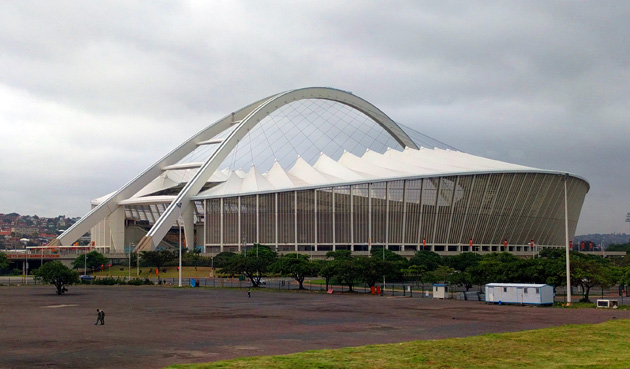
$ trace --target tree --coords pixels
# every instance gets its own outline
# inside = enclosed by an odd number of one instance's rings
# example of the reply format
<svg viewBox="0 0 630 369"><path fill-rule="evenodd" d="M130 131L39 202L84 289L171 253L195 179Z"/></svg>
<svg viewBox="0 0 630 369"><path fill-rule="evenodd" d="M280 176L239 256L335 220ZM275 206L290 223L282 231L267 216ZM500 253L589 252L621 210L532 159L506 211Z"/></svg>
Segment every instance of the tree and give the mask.
<svg viewBox="0 0 630 369"><path fill-rule="evenodd" d="M41 280L45 283L50 283L56 286L58 296L67 291L66 285L68 286L79 282L79 276L77 272L67 267L58 261L54 261L46 263L35 271L34 273L37 279Z"/></svg>
<svg viewBox="0 0 630 369"><path fill-rule="evenodd" d="M218 253L213 259L214 259L213 265L217 268L222 268L229 264L233 261L234 258L238 257L238 254L232 252L226 251Z"/></svg>
<svg viewBox="0 0 630 369"><path fill-rule="evenodd" d="M365 283L370 287L373 287L379 281L383 279L383 277L387 272L386 268L386 264L390 265L393 263L371 256L373 257L358 257L353 260L358 274L359 279Z"/></svg>
<svg viewBox="0 0 630 369"><path fill-rule="evenodd" d="M353 287L359 277L359 266L354 259L344 259L333 261L334 268L335 272L335 277L338 278L341 283L348 285L349 289L349 292L354 292Z"/></svg>
<svg viewBox="0 0 630 369"><path fill-rule="evenodd" d="M383 259L384 255L384 260L392 262L407 262L407 259L403 256L397 253L385 248L373 247L370 251L370 256L374 258L379 258Z"/></svg>
<svg viewBox="0 0 630 369"><path fill-rule="evenodd" d="M272 267L272 270L284 275L289 275L299 283L299 289L304 290L303 284L305 277L315 275L319 269L316 264L310 261L308 256L291 253L278 258Z"/></svg>
<svg viewBox="0 0 630 369"><path fill-rule="evenodd" d="M5 269L7 269L9 265L8 259L5 253L0 253L0 270Z"/></svg>
<svg viewBox="0 0 630 369"><path fill-rule="evenodd" d="M438 266L442 265L442 259L440 255L434 252L426 250L421 250L416 252L414 256L410 260L410 265L424 265L428 271L432 271L436 270Z"/></svg>
<svg viewBox="0 0 630 369"><path fill-rule="evenodd" d="M161 269L164 265L178 257L178 254L173 251L164 249L157 251L141 251L141 259L147 263L156 267L157 270ZM159 278L159 271L158 273L158 280Z"/></svg>
<svg viewBox="0 0 630 369"><path fill-rule="evenodd" d="M453 282L452 278L455 273L455 269L445 266L442 265L432 272L435 281L442 282L449 285Z"/></svg>
<svg viewBox="0 0 630 369"><path fill-rule="evenodd" d="M424 286L424 278L427 272L426 267L427 266L421 265L410 265L410 266L401 270L404 275L409 276L414 276L416 281L416 286L418 286L421 282Z"/></svg>
<svg viewBox="0 0 630 369"><path fill-rule="evenodd" d="M226 273L239 274L244 274L251 282L253 287L260 287L260 280L263 276L277 259L277 254L267 246L257 244L253 246L246 255L242 254L233 258L223 269Z"/></svg>
<svg viewBox="0 0 630 369"><path fill-rule="evenodd" d="M571 260L571 280L572 284L581 286L584 292L584 297L579 301L584 302L590 302L589 297L590 289L595 286L599 286L605 288L612 286L614 282L610 268L609 268L597 260L580 257L577 257L573 260Z"/></svg>
<svg viewBox="0 0 630 369"><path fill-rule="evenodd" d="M463 252L459 254L451 256L446 256L444 259L444 265L448 266L458 271L464 272L468 268L476 265L482 260L482 256L478 254L471 252Z"/></svg>
<svg viewBox="0 0 630 369"><path fill-rule="evenodd" d="M108 258L102 254L96 251L92 251L84 255L80 255L76 257L72 263L73 269L84 269L86 266L86 259L87 261L87 269L93 270L98 268L102 265L108 264Z"/></svg>
<svg viewBox="0 0 630 369"><path fill-rule="evenodd" d="M326 254L326 258L329 259L333 259L338 261L341 260L348 260L352 258L352 252L349 250L338 250L334 251L328 251Z"/></svg>
<svg viewBox="0 0 630 369"><path fill-rule="evenodd" d="M328 290L331 279L335 276L336 271L334 261L326 260L316 260L315 262L317 266L318 270L318 274L325 279L326 285L326 290Z"/></svg>

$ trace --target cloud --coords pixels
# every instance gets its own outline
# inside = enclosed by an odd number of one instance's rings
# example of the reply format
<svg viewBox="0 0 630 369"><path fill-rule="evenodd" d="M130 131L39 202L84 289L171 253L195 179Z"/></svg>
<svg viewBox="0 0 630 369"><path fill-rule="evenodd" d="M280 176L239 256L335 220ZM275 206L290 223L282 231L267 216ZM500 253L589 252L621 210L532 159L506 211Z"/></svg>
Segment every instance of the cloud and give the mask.
<svg viewBox="0 0 630 369"><path fill-rule="evenodd" d="M82 215L89 206L89 199L111 192L205 126L254 100L285 90L307 86L330 86L349 90L375 104L394 119L469 153L546 169L565 170L583 177L591 183L577 233L628 231L623 219L629 208L630 175L627 171L630 93L630 44L628 40L630 5L623 3L484 2L480 3L402 1L395 4L372 2L233 2L85 2L63 1L52 3L11 2L3 5L0 19L0 126L2 132L0 150L0 211L38 212L42 215Z"/></svg>

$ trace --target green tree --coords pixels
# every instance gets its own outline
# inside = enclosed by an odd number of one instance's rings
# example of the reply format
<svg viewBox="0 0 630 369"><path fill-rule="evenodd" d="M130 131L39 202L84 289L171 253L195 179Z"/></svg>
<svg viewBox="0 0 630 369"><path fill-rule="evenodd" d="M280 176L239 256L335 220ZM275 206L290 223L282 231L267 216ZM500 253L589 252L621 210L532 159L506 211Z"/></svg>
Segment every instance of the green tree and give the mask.
<svg viewBox="0 0 630 369"><path fill-rule="evenodd" d="M416 285L417 287L421 282L423 286L424 285L424 281L427 271L426 266L422 265L411 265L401 270L404 275L409 276L415 277Z"/></svg>
<svg viewBox="0 0 630 369"><path fill-rule="evenodd" d="M165 265L170 262L178 258L178 253L165 249L160 250L152 251L141 251L141 259L146 263L150 265L155 266L158 271ZM158 280L159 278L159 271L158 273Z"/></svg>
<svg viewBox="0 0 630 369"><path fill-rule="evenodd" d="M46 263L34 272L36 278L46 283L51 283L56 287L58 296L67 291L66 285L68 286L79 282L79 276L77 272L67 267L58 261L54 261Z"/></svg>
<svg viewBox="0 0 630 369"><path fill-rule="evenodd" d="M213 259L214 259L213 264L215 268L222 268L229 264L237 257L238 257L238 254L232 252L226 251L217 254Z"/></svg>
<svg viewBox="0 0 630 369"><path fill-rule="evenodd" d="M434 252L426 250L421 250L416 252L414 256L409 261L410 265L424 265L428 271L432 271L437 270L438 266L442 265L442 259L440 255Z"/></svg>
<svg viewBox="0 0 630 369"><path fill-rule="evenodd" d="M471 252L464 252L457 255L449 256L444 257L444 265L448 266L458 271L464 272L470 267L478 265L482 259L481 255Z"/></svg>
<svg viewBox="0 0 630 369"><path fill-rule="evenodd" d="M349 259L334 260L333 262L335 273L335 277L342 283L347 285L349 289L349 292L354 292L353 287L359 279L360 271L359 264L353 258Z"/></svg>
<svg viewBox="0 0 630 369"><path fill-rule="evenodd" d="M104 265L108 264L108 258L102 254L96 251L92 251L84 255L80 255L76 257L72 263L73 269L84 269L86 266L86 259L87 261L87 269L92 270L96 269Z"/></svg>
<svg viewBox="0 0 630 369"><path fill-rule="evenodd" d="M435 281L444 283L449 285L453 284L453 275L455 274L455 270L454 269L447 266L442 265L432 272L433 278Z"/></svg>
<svg viewBox="0 0 630 369"><path fill-rule="evenodd" d="M331 279L335 276L336 270L335 266L334 261L330 260L316 260L315 262L317 266L319 276L325 279L326 287L328 291Z"/></svg>
<svg viewBox="0 0 630 369"><path fill-rule="evenodd" d="M382 280L385 275L393 268L393 263L387 260L383 261L380 257L361 257L356 258L352 261L356 269L357 275L358 278L370 287L375 286L377 282Z"/></svg>
<svg viewBox="0 0 630 369"><path fill-rule="evenodd" d="M341 260L348 260L352 258L352 252L349 250L338 250L334 251L328 251L326 254L326 258L329 259L333 259L338 261Z"/></svg>
<svg viewBox="0 0 630 369"><path fill-rule="evenodd" d="M262 276L266 273L277 258L277 254L268 247L263 245L256 244L245 254L238 255L232 259L230 263L223 268L226 273L231 273L236 275L243 274L251 281L253 287L259 287Z"/></svg>
<svg viewBox="0 0 630 369"><path fill-rule="evenodd" d="M606 249L608 251L625 251L627 254L630 250L630 243L626 243L628 244L613 244L609 245Z"/></svg>
<svg viewBox="0 0 630 369"><path fill-rule="evenodd" d="M299 283L299 289L304 290L303 283L306 277L316 275L319 269L317 265L309 260L309 256L292 253L293 254L288 254L281 257L276 260L271 269L273 271L285 275L289 275Z"/></svg>
<svg viewBox="0 0 630 369"><path fill-rule="evenodd" d="M577 257L571 260L571 284L581 286L584 292L584 297L579 301L584 302L590 302L589 297L590 290L592 287L599 286L603 288L607 288L613 285L615 281L612 274L612 270L607 266L597 260L590 259L590 258Z"/></svg>
<svg viewBox="0 0 630 369"><path fill-rule="evenodd" d="M407 259L403 256L397 253L385 248L381 247L373 247L370 251L370 256L374 258L379 258L383 259L384 255L384 260L392 262L407 262Z"/></svg>
<svg viewBox="0 0 630 369"><path fill-rule="evenodd" d="M8 259L5 253L0 253L0 270L5 269L7 269L9 265Z"/></svg>

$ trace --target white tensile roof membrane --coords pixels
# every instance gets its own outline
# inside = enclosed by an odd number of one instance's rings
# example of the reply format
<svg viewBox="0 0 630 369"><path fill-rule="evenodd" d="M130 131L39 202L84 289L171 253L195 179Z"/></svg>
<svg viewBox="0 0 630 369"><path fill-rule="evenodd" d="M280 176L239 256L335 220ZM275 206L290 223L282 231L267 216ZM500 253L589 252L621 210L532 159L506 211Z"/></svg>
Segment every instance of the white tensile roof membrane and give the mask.
<svg viewBox="0 0 630 369"><path fill-rule="evenodd" d="M467 154L403 125L399 125L420 149L403 148L393 137L368 116L346 105L326 100L308 99L292 102L278 109L262 120L240 141L193 199L279 191L286 190L378 181L399 178L434 176L471 172L539 170ZM161 174L130 198L123 200L125 204L147 204L152 198L158 203L164 202L167 196L177 195L186 184L193 179L206 160L210 158L223 141L233 131L232 127L204 141L178 163L164 167ZM91 201L95 205L107 199L110 195Z"/></svg>

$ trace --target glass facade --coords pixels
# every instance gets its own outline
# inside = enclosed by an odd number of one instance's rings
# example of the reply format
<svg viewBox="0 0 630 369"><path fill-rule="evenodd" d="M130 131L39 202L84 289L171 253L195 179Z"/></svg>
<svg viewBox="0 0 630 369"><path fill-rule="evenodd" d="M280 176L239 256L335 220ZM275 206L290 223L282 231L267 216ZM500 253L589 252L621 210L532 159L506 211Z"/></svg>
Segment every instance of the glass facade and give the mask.
<svg viewBox="0 0 630 369"><path fill-rule="evenodd" d="M507 240L509 251L525 251L532 240L539 246L564 246L564 178L558 174L538 173L490 173L385 181L252 195L205 199L205 245L214 249L233 250L244 244L260 243L274 247L281 252L308 251L325 251L339 249L358 251L368 251L370 247L386 247L395 251L414 251L423 248L438 251L503 251ZM567 182L569 213L569 230L572 235L589 185L579 178L569 177ZM471 240L474 248L469 247Z"/></svg>

